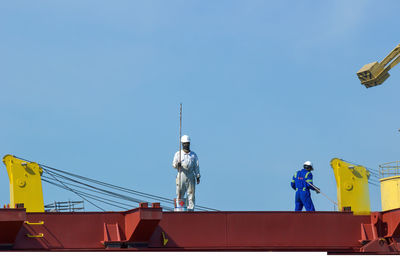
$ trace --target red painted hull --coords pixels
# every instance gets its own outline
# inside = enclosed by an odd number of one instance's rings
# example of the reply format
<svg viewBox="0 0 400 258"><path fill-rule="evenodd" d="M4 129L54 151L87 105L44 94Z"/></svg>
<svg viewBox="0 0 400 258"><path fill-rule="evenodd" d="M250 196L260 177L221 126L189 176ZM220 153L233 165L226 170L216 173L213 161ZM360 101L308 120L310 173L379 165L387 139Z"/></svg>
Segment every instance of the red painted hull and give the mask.
<svg viewBox="0 0 400 258"><path fill-rule="evenodd" d="M163 212L156 203L153 208L143 207L123 212L99 212L25 213L25 209L0 209L0 238L3 249L14 250L43 250L58 251L83 250L163 251L194 250L203 251L221 250L226 251L240 250L251 251L321 251L331 253L399 253L400 247L397 243L400 239L400 210L357 216L347 212Z"/></svg>

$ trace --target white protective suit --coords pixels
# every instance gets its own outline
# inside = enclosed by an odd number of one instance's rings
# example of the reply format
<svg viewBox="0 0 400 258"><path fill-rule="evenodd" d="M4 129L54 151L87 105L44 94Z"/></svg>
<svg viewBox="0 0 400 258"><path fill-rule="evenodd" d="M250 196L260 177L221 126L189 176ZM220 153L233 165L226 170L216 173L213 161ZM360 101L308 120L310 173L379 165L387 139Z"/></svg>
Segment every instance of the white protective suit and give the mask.
<svg viewBox="0 0 400 258"><path fill-rule="evenodd" d="M188 202L187 209L193 211L195 204L195 191L196 179L200 177L199 161L197 155L191 150L188 154L181 149L181 170L179 178L179 171L176 178L176 192L177 198L183 198L186 192ZM175 155L173 161L172 166L178 170L179 154L179 150Z"/></svg>

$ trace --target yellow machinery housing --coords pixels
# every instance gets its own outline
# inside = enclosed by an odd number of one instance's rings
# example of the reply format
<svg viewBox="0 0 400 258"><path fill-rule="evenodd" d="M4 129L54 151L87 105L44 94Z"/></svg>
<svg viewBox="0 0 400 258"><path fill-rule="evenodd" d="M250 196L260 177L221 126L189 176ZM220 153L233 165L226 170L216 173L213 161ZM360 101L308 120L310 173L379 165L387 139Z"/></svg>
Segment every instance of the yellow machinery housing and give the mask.
<svg viewBox="0 0 400 258"><path fill-rule="evenodd" d="M386 163L379 166L381 180L380 178L381 190L381 197L382 211L385 211L400 208L400 161L396 161L394 162Z"/></svg>
<svg viewBox="0 0 400 258"><path fill-rule="evenodd" d="M370 206L369 189L368 180L370 176L369 171L365 167L349 163L337 158L331 159L331 167L333 168L337 186L337 191L338 207L340 211L345 210L351 210L354 214L359 215L365 215L370 213Z"/></svg>
<svg viewBox="0 0 400 258"><path fill-rule="evenodd" d="M27 212L44 212L44 205L42 187L41 179L42 169L37 163L33 162L27 162L23 160L17 158L11 155L7 155L3 157L3 161L7 169L8 174L10 183L10 208L16 208L17 204L23 204Z"/></svg>
<svg viewBox="0 0 400 258"><path fill-rule="evenodd" d="M400 44L399 44L380 62L382 63L376 62L370 63L363 66L357 73L357 75L362 84L367 88L379 85L383 83L390 75L388 71L400 62Z"/></svg>

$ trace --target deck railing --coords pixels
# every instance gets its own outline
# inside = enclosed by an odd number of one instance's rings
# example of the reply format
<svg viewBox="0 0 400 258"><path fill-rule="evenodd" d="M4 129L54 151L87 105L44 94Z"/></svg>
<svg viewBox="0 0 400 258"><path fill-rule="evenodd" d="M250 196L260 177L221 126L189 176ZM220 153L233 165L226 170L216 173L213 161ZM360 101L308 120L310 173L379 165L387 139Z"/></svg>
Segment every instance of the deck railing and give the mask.
<svg viewBox="0 0 400 258"><path fill-rule="evenodd" d="M395 162L390 162L379 165L379 174L381 178L389 177L394 176L400 176L400 161L393 161Z"/></svg>

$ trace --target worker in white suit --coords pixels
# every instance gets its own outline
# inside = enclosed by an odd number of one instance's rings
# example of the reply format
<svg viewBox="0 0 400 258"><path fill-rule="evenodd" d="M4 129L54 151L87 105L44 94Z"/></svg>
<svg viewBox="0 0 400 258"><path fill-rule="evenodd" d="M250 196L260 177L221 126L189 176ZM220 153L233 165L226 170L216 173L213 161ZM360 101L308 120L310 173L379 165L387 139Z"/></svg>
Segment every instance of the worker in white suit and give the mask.
<svg viewBox="0 0 400 258"><path fill-rule="evenodd" d="M172 165L176 169L178 169L178 174L176 178L176 189L177 199L182 199L186 193L187 196L187 207L188 211L193 211L195 206L195 185L200 183L200 176L199 161L196 153L190 150L190 137L184 134L181 138L182 149L180 155L178 150L175 154ZM181 159L179 162L179 158Z"/></svg>

